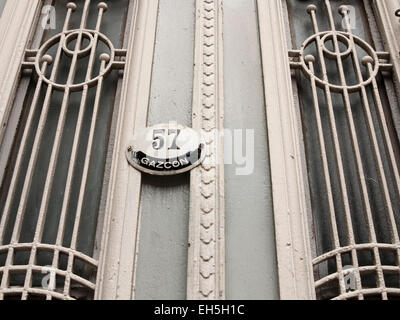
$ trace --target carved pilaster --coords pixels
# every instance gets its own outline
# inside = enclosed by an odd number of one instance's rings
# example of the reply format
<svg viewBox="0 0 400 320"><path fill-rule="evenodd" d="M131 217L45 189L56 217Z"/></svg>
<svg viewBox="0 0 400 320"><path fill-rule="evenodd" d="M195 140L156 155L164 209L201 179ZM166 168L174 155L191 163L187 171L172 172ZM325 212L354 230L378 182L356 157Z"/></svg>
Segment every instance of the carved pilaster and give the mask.
<svg viewBox="0 0 400 320"><path fill-rule="evenodd" d="M206 156L202 165L191 172L191 199L188 272L188 299L223 299L225 295L224 290L224 223L223 158L222 137L217 133L222 132L223 124L222 40L222 2L218 0L197 0L195 63L193 114L193 127L202 132L206 142Z"/></svg>

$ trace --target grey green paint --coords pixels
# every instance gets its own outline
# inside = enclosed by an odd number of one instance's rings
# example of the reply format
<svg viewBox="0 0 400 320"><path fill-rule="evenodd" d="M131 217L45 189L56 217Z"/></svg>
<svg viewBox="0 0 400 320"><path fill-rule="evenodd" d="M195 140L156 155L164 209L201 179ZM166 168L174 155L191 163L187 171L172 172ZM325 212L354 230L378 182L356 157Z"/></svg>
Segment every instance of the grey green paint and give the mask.
<svg viewBox="0 0 400 320"><path fill-rule="evenodd" d="M152 177L148 175L143 175L141 206L141 220L135 299L186 299L186 291L189 212L189 188L190 178L188 174L171 177ZM192 108L193 67L195 16L195 0L160 0L159 11L149 108L148 125L176 121L181 125L191 126Z"/></svg>
<svg viewBox="0 0 400 320"><path fill-rule="evenodd" d="M255 169L253 174L249 176L237 176L235 172L235 165L225 165L226 219L226 279L227 299L278 299L278 290L277 269L270 174L266 120L266 109L264 100L262 70L256 6L256 1L240 0L230 0L224 2L224 53L225 111L225 128L230 129L255 129Z"/></svg>

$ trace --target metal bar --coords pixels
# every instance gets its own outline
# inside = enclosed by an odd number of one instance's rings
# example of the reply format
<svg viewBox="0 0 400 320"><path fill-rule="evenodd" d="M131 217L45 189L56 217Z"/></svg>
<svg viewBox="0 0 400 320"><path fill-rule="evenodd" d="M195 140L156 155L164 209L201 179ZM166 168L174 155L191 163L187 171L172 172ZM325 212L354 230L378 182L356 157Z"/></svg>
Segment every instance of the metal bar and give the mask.
<svg viewBox="0 0 400 320"><path fill-rule="evenodd" d="M329 123L333 141L336 164L339 175L339 180L343 206L345 214L348 238L349 244L355 244L354 233L352 224L350 206L348 196L347 186L344 171L343 161L338 135L331 92L329 85L326 84L324 88L325 94L325 98L328 109ZM320 36L316 36L317 42L318 54L323 76L323 79L327 84L329 82L325 60L322 48L323 44ZM341 293L345 293L346 291L344 280L341 255L336 255L336 260L338 272L339 272L340 288ZM319 30L316 15L316 5L312 5L308 7L308 12L310 13L315 34L319 34ZM356 250L352 250L351 255L354 266L358 267L358 259ZM356 286L361 288L361 280L359 272L356 270ZM363 295L359 295L359 299L363 299ZM335 245L340 247L340 242ZM321 152L326 152L323 148Z"/></svg>
<svg viewBox="0 0 400 320"><path fill-rule="evenodd" d="M376 109L380 124L381 129L384 137L384 141L387 152L389 156L390 162L394 176L396 188L397 188L398 194L400 194L400 177L399 170L394 152L394 151L384 112L383 106L380 97L379 90L377 82L374 77L372 80L373 93L375 104ZM397 246L397 263L400 267L400 246L399 242L398 231L396 231L395 243ZM368 69L368 73L371 77L373 71L372 70L372 65L368 59L365 61Z"/></svg>
<svg viewBox="0 0 400 320"><path fill-rule="evenodd" d="M331 181L328 164L328 161L326 153L325 141L323 135L323 129L322 125L318 99L317 89L315 80L312 76L310 79L313 99L313 103L315 114L315 118L317 125L318 136L318 140L320 148L320 156L322 163L326 190L329 209L329 214L332 232L333 244L335 249L340 248L340 243L337 224L335 214L335 209L334 205L331 185ZM314 73L314 64L315 60L313 56L308 56L304 58L308 65L311 72ZM340 255L336 255L337 263L342 266Z"/></svg>
<svg viewBox="0 0 400 320"><path fill-rule="evenodd" d="M75 257L76 257L83 261L89 265L95 267L97 267L98 263L95 259L75 250L73 250L70 248L63 247L58 249L62 252L66 254L73 253ZM33 243L17 243L15 244L11 244L3 246L0 246L0 252L7 252L10 247L13 247L14 249L27 251L31 249L33 245ZM57 248L57 246L53 244L52 244L41 243L37 245L39 249L42 249L43 251L52 252ZM388 245L387 249L391 248L392 245Z"/></svg>
<svg viewBox="0 0 400 320"><path fill-rule="evenodd" d="M8 202L5 206L0 224L0 245L4 244L5 228L8 223L10 212L9 208L11 200L10 198L14 195L15 191L18 174L16 174L20 168L24 153L23 152L27 142L28 136L32 126L33 117L37 110L38 102L43 82L43 78L39 77L36 87L32 103L30 110L25 127L24 133L21 142L21 146L20 151L18 154L15 167L16 169L14 172L11 182L9 190ZM43 61L42 72L46 71L49 61L46 59Z"/></svg>
<svg viewBox="0 0 400 320"><path fill-rule="evenodd" d="M86 108L88 89L88 85L85 83L83 90L77 123L75 131L73 146L72 148L67 178L59 224L56 240L56 245L61 247L64 236L67 213L69 206L72 187L72 181L74 176L78 154L79 140L83 126L83 119ZM98 31L100 31L100 27L104 10L107 8L105 3L99 3L99 13L98 20L94 37L93 44L89 58L88 67L85 80L86 82L90 80L92 75L92 71L94 63L98 40ZM54 253L52 265L53 268L58 268L60 250L56 249Z"/></svg>
<svg viewBox="0 0 400 320"><path fill-rule="evenodd" d="M352 249L356 249L358 251L367 250L373 248L371 247L376 247L384 251L394 251L397 249L396 245L387 243L364 243L360 244L357 244L353 246L349 246L343 247L335 251L331 251L324 254L314 259L313 262L314 265L322 263L325 260L329 259L333 257L337 254L344 254L352 250Z"/></svg>
<svg viewBox="0 0 400 320"><path fill-rule="evenodd" d="M18 240L22 224L23 214L25 210L29 190L32 182L33 172L37 158L40 144L48 114L53 86L50 82L47 89L42 110L38 126L36 133L32 151L26 175L15 222L12 236L11 243L16 243ZM0 232L1 240L0 244L3 244L5 222L8 220L13 200L16 192L17 180L20 174L22 160L27 143L27 139L32 123L29 123L26 127L24 133L24 137L19 149L16 165L8 193L6 202L3 214ZM62 47L61 43L65 40L65 35L63 32L57 51L50 79L52 82L56 79L58 71L58 66L61 59ZM76 9L76 4L70 3L66 6L68 8L63 29L64 33L68 28L72 12ZM4 289L8 286L9 278L8 268L6 268L3 274L3 276L0 289ZM6 267L11 265L14 252L13 248L10 248L7 255L6 262ZM31 106L34 110L38 100L38 97L34 105ZM3 299L3 294L0 292L0 299ZM42 81L43 77L39 77Z"/></svg>
<svg viewBox="0 0 400 320"><path fill-rule="evenodd" d="M363 205L367 220L369 233L371 241L375 243L376 241L376 234L374 226L367 188L366 184L364 171L354 122L349 95L343 65L340 54L340 50L333 17L331 5L329 0L325 0L325 4L327 8L330 23L333 34L333 39L334 51L337 57L337 63L341 84L343 88L342 95L343 93L343 100L346 112L347 120L349 127L353 149L355 157L358 174L359 183L360 183L363 201ZM382 298L387 300L387 295L383 273L380 260L379 251L374 247L374 254L375 262L377 266L378 280L379 285L382 289Z"/></svg>
<svg viewBox="0 0 400 320"><path fill-rule="evenodd" d="M39 95L40 91L37 90L34 97L31 107L31 109L25 128L22 140L20 146L13 175L7 197L5 207L4 207L2 219L0 223L0 245L3 244L4 238L4 229L9 217L10 212L10 208L16 191L17 179L19 177L21 168L21 163L24 155L24 151L26 147L28 135L31 129L34 112L37 105L39 99ZM62 45L59 44L50 80L54 81L57 75L59 61L60 61L62 49ZM67 31L72 11L75 10L76 7L69 5L63 29L63 31ZM52 90L52 85L50 84L47 89L44 107L44 111L42 111L42 115L47 112L49 100ZM39 122L38 131L43 129L43 125L44 121ZM43 78L39 77L38 83L43 84ZM45 117L41 117L41 119ZM35 139L36 142L36 136Z"/></svg>
<svg viewBox="0 0 400 320"><path fill-rule="evenodd" d="M367 94L365 86L361 86L361 93L363 109L367 119L368 132L374 148L374 157L377 164L376 166L379 174L381 187L384 194L385 203L388 211L391 230L392 239L396 244L400 244L398 232L395 220L386 177L384 170L382 156L380 153L379 145L371 113ZM341 12L345 19L347 32L349 36L352 49L352 55L356 73L359 82L362 83L363 79L360 64L357 53L356 46L349 21L349 18L347 14L347 7L341 7ZM371 66L372 61L372 57L366 57L362 60ZM375 94L375 99L380 101L380 96ZM393 162L394 168L398 168L396 162ZM388 134L387 126L385 126L387 134ZM370 76L372 76L372 72L370 72ZM375 85L376 81L374 77ZM389 141L385 141L386 144ZM388 135L384 137L389 137Z"/></svg>
<svg viewBox="0 0 400 320"><path fill-rule="evenodd" d="M325 143L321 117L318 100L317 88L316 83L314 78L311 78L311 83L316 121L319 141L321 151L320 154L321 160L323 164L323 168L325 180L325 186L327 194L331 223L334 240L335 248L340 248L340 244L337 225L335 215L335 206L334 206L330 175ZM356 284L357 290L362 289L360 274L358 270L358 262L356 250L351 250L352 259L355 261L356 275ZM350 213L346 217L350 219L347 219L348 233L350 245L354 245L355 243L353 230L351 220ZM305 58L309 66L311 72L314 73L314 64L315 59L312 55ZM363 300L363 295L361 294L357 297L361 300ZM336 258L341 256L336 254Z"/></svg>
<svg viewBox="0 0 400 320"><path fill-rule="evenodd" d="M34 114L35 114L39 97L43 82L43 78L39 78L38 81L35 92L31 109L28 118L23 137L21 142L21 146L25 146L27 138L31 128ZM5 289L8 285L8 273L9 267L12 263L12 259L14 252L14 248L9 248L7 256L0 289ZM9 216L9 211L4 211L0 227L0 244L2 246L5 232L5 228L8 222ZM43 59L43 63L41 71L45 73L48 65L50 61L47 56L46 59ZM17 156L16 168L22 161L23 153L21 152ZM10 188L14 187L13 186L13 181L16 186L16 178L13 174L13 180ZM3 298L3 294L4 293L0 292L0 300L4 299Z"/></svg>
<svg viewBox="0 0 400 320"><path fill-rule="evenodd" d="M123 83L123 76L124 72L118 70L119 76L113 105L112 118L110 128L110 135L108 144L105 168L104 172L106 173L102 188L102 192L99 211L99 218L97 222L95 243L93 255L93 258L99 259L102 247L101 244L103 240L103 230L105 221L107 201L107 196L110 185L112 161L112 156L115 145L115 138L118 116L120 107ZM129 40L129 31L133 21L132 17L135 15L136 0L129 0L127 17L125 23L125 30L123 33L121 44L122 49L115 49L115 56L120 56L123 60L125 66L128 52Z"/></svg>
<svg viewBox="0 0 400 320"><path fill-rule="evenodd" d="M59 119L57 126L56 133L54 141L47 174L40 208L34 237L34 244L39 243L42 237L45 220L49 202L51 191L51 189L54 179L57 161L61 144L62 135L64 131L65 122L69 103L70 93L70 87L73 83L77 67L78 54L82 41L82 32L80 32L77 37L75 48L71 63L61 107ZM85 28L89 8L90 0L86 0L83 12L81 24L81 29ZM25 279L25 287L26 289L31 287L32 273L32 268L29 268ZM34 245L30 254L29 264L33 265L36 258L37 247ZM22 300L26 300L29 293L25 290L22 296Z"/></svg>
<svg viewBox="0 0 400 320"><path fill-rule="evenodd" d="M374 148L374 156L376 163L376 167L378 171L381 188L384 195L384 199L387 210L388 219L390 224L391 234L392 240L394 244L398 245L397 254L397 263L400 267L400 240L399 236L392 204L390 196L388 183L384 169L382 155L381 155L378 141L371 113L367 94L365 86L361 86L361 94L363 103L363 107L367 120L368 131ZM386 121L375 76L373 76L372 68L373 58L368 56L364 57L363 61L367 67L369 76L372 77L374 100L376 107L377 113L380 123L380 127L383 133L385 146L388 153L393 172L395 177L398 196L400 196L400 178L397 164L393 150L387 124ZM351 29L348 13L348 8L345 6L341 6L339 10L344 18L347 32L349 36L352 47L352 53L353 61L358 79L361 84L363 82L363 78L353 35ZM387 54L380 53L379 57L384 57L388 58Z"/></svg>
<svg viewBox="0 0 400 320"><path fill-rule="evenodd" d="M103 75L99 79L96 94L90 129L86 156L85 158L80 190L74 226L72 236L70 248L75 250L76 248L81 215L82 215L83 203L86 192L86 186L89 172L90 160L92 153L95 132L98 112L103 83ZM64 290L64 295L68 295L70 288L70 274L72 273L74 257L71 253L68 259L68 265L67 267L68 275L66 276ZM100 73L104 72L106 64L110 61L110 57L108 54L102 54L100 57L101 62Z"/></svg>
<svg viewBox="0 0 400 320"><path fill-rule="evenodd" d="M32 291L33 272L44 271L43 266L37 266L37 250L48 250L43 248L42 240L60 149L69 106L70 93L78 89L83 91L80 106L69 163L68 172L61 213L58 226L56 243L52 248L53 257L51 279L55 284L55 275L59 273L59 259L60 253L66 254L68 258L68 267L62 274L65 278L63 294L55 293L55 286L42 290L41 294L50 300L57 296L67 299L71 299L71 281L76 281L94 291L95 285L74 274L73 265L76 258L88 264L88 257L71 248L76 248L78 244L78 237L92 153L94 152L94 140L103 83L106 72L111 69L124 69L127 49L114 49L110 45L111 55L105 54L100 55L100 75L92 80L92 76L99 38L103 37L100 32L103 14L107 9L107 3L101 2L98 6L99 12L95 30L85 30L89 12L90 0L86 0L84 6L79 29L71 33L68 28L72 11L76 10L76 5L71 2L66 5L68 9L62 32L58 34L59 41L53 69L50 78L46 79L45 70L38 76L42 87L44 82L48 84L33 147L33 151L30 158L21 198L19 200L18 210L10 244L2 247L3 241L0 242L0 251L7 252L6 265L0 269L3 274L0 290L0 298L4 298L4 293L16 289L9 287L9 272L27 271L23 288L18 287L22 295L22 300L27 299ZM33 181L33 177L38 159L38 150L41 145L49 110L53 90L64 90L64 95L54 139L39 212L36 224L33 242L29 244L23 244L30 252L29 261L27 265L16 268L12 265L14 252L19 249L19 241L24 219L27 214L27 203ZM96 84L97 88L81 184L70 249L62 247L72 187L72 181L75 176L81 135L88 96L89 86ZM74 82L77 69L77 59L88 51L81 50L82 39L89 34L90 40L90 55L84 83L76 85ZM72 56L72 60L66 85L56 84L57 74L62 53L64 49ZM14 203L14 195L11 191L15 186L9 189L7 215L3 215L0 222L1 232L5 233L10 214L9 212ZM66 49L67 38L71 35L76 39L75 50ZM42 51L26 49L25 58L36 56ZM18 151L21 159L24 155L26 144L21 143L21 147ZM27 60L21 66L27 68L36 65ZM16 169L13 174L15 184L19 181L19 174ZM25 128L25 133L27 137L32 130L33 124ZM40 89L38 89L37 100L40 95ZM110 62L111 57L117 57ZM52 59L49 55L45 59ZM19 171L21 166L17 165Z"/></svg>

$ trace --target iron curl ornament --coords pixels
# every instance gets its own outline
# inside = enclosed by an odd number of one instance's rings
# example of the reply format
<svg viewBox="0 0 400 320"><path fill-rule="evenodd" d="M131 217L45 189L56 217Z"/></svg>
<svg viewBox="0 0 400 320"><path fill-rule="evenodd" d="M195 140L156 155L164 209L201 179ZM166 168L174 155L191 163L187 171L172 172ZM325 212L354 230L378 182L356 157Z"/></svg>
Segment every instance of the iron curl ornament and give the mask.
<svg viewBox="0 0 400 320"><path fill-rule="evenodd" d="M100 106L100 102L105 78L115 69L124 70L127 50L115 48L109 38L101 32L103 17L108 8L106 2L100 2L97 6L97 21L94 29L87 28L87 23L91 1L83 1L82 15L79 28L75 29L70 28L72 14L76 11L77 5L70 1L66 6L66 14L62 31L43 43L39 49L26 49L21 68L33 70L37 75L35 92L29 107L29 111L15 162L15 168L13 172L0 222L0 253L6 256L5 263L0 269L0 300L12 295L19 295L24 301L32 296L39 296L46 299L74 299L81 294L88 298L93 297L96 286L96 279L98 260L80 251L78 238L83 221L85 197L90 174L89 169L92 156L95 151L95 135ZM26 243L21 240L21 229L27 213L27 204L38 159L39 147L42 143L45 132L45 125L48 120L51 100L54 91L63 91L63 97L59 107L59 113L56 132L53 143L50 147L51 153L41 199L32 243ZM56 172L57 161L62 147L62 136L65 126L72 92L81 92L79 108L68 166L61 211L58 218L54 244L47 244L42 240ZM72 179L77 173L78 151L84 126L84 115L89 103L93 103L91 118L80 184L75 186ZM63 241L67 228L72 189L78 187L79 191L70 238L70 242L67 246ZM14 264L14 255L21 251L27 251L30 259L25 265ZM19 178L24 173L21 168L25 158L29 159L20 197L16 199ZM51 266L39 265L38 260L39 253L45 251L51 253ZM23 286L11 284L10 279L15 272L26 273ZM35 274L49 274L49 286L38 286ZM30 143L30 133L34 127L38 128L34 132L33 148L29 154L25 151ZM96 87L94 101L89 102L88 93L90 87ZM61 81L59 76L62 59L69 59L67 64L62 65L62 75L66 77L65 81ZM18 206L14 222L11 218L13 209L15 202ZM12 232L10 241L5 237L11 222ZM36 114L40 114L39 122L36 127L34 119ZM65 266L61 264L61 256L66 257ZM76 262L82 266L81 271L75 269ZM88 58L80 66L79 59ZM76 80L79 68L80 76L83 80ZM82 65L86 67L86 71L82 71ZM43 93L43 103L40 98Z"/></svg>
<svg viewBox="0 0 400 320"><path fill-rule="evenodd" d="M63 31L49 39L42 45L38 51L34 50L26 50L27 61L23 64L23 68L34 68L39 77L46 83L53 86L54 90L63 91L67 88L71 91L82 91L85 85L91 87L96 86L100 77L105 77L114 69L123 69L125 65L124 60L127 50L115 48L109 38L100 31L103 15L108 9L106 2L100 2L98 5L98 18L95 30L85 28L86 22L85 16L82 19L81 28L69 30L67 26L65 25ZM90 56L87 72L87 76L85 81L75 84L73 80L68 83L57 83L54 77L48 77L42 70L43 63L47 61L47 67L52 63L54 59L49 52L54 45L58 47L57 57L59 60L60 50L67 56L72 58L73 62L86 57ZM104 70L99 71L97 75L93 75L93 65L95 65L97 59L101 60L101 57L107 61ZM76 3L71 2L66 5L67 10L66 24L68 24L71 13L75 11L77 7ZM95 56L100 43L108 50ZM75 73L74 67L71 62L71 67L72 73ZM88 44L83 47L85 39ZM28 61L33 59L35 61Z"/></svg>
<svg viewBox="0 0 400 320"><path fill-rule="evenodd" d="M326 218L329 222L331 248L320 250L312 262L316 274L315 285L316 292L335 290L329 293L331 299L363 299L374 294L385 300L390 296L400 296L399 283L395 286L387 281L385 276L389 273L400 275L400 239L395 212L396 208L390 194L391 187L389 180L393 181L396 197L400 200L400 174L378 81L378 75L383 71L393 71L390 53L377 51L367 42L354 34L350 22L349 9L346 5L339 6L338 11L344 22L344 31L337 30L330 0L324 0L330 30L320 31L317 16L318 7L312 4L307 7L314 33L304 41L299 50L289 50L289 62L292 69L300 70L309 81L312 98L312 111L315 122L327 203ZM386 227L390 236L390 243L380 242L376 222L376 214L369 196L360 144L362 140L357 132L354 108L360 108L364 115L370 147L374 157L375 170L379 180L379 187L385 206ZM350 204L352 196L345 171L345 155L340 137L333 94L340 95L342 103L336 103L346 120L351 146L351 155L354 159L357 181L362 209L362 214L367 230L365 243L359 243L356 236L355 213ZM382 249L395 255L396 265L385 265L380 253ZM361 250L370 250L372 257L367 267L358 259ZM376 282L373 286L364 284L362 280L365 274L372 271L376 272ZM386 157L389 164L390 177L384 166L385 159L380 145L384 145ZM352 267L344 266L344 255L351 257ZM332 180L337 179L339 190L333 193ZM354 281L354 288L347 288L349 274ZM331 152L335 163L329 162L327 152ZM359 100L350 99L350 94L359 95ZM335 267L328 269L328 261ZM321 116L323 107L326 117ZM346 232L346 239L340 236ZM341 209L337 205L340 200ZM379 136L384 142L380 143ZM328 130L330 136L325 135ZM327 150L329 144L332 148ZM321 275L318 270L323 270Z"/></svg>
<svg viewBox="0 0 400 320"><path fill-rule="evenodd" d="M346 31L339 31L335 29L334 24L332 30L326 31L319 31L316 15L317 9L317 5L311 5L306 9L312 19L314 34L304 41L299 50L291 50L289 53L291 60L291 67L301 69L307 78L313 78L316 82L317 86L323 89L328 86L333 93L342 93L345 88L349 93L358 92L361 88L371 84L373 78L376 78L380 70L391 70L392 65L388 63L389 55L387 52L376 52L369 43L352 33L350 28ZM364 52L366 56L371 63L372 69L372 73L365 79L357 73L357 80L355 84L343 83L339 85L331 82L327 79L326 63L325 59L333 60L339 64L343 64L343 61L350 56L355 60L357 52ZM313 44L317 44L318 57L314 57L314 62L316 61L322 71L322 79L315 74L315 70L311 71L306 60L307 52ZM349 9L344 5L339 8L339 12L345 20L349 22ZM329 41L334 43L334 50L328 47ZM331 19L333 18L332 13L330 13ZM356 73L360 70L356 69Z"/></svg>

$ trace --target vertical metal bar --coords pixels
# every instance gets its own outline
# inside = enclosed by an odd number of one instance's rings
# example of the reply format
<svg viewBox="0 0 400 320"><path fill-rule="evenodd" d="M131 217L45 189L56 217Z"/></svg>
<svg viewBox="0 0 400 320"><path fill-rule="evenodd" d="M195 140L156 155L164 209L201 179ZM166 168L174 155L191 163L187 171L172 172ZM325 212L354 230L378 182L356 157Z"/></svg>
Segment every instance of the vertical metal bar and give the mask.
<svg viewBox="0 0 400 320"><path fill-rule="evenodd" d="M30 130L32 125L33 117L36 111L38 106L37 102L39 98L43 82L43 78L39 77L34 96L30 112L28 118L23 137L20 145L26 145L26 141ZM5 279L6 275L8 278L8 272L7 267L12 264L11 258L9 258L13 256L13 248L10 248L7 257L6 266L5 264L6 269L4 271L1 285L1 289L6 288L8 279ZM5 227L8 221L9 215L4 212L2 223L0 227L0 233L3 239L5 231ZM48 65L51 61L51 57L47 56L43 57L43 64L41 70L43 74L45 73ZM22 160L22 153L19 153L17 160L17 164L20 164ZM3 295L0 291L0 300L3 300Z"/></svg>
<svg viewBox="0 0 400 320"><path fill-rule="evenodd" d="M387 210L388 218L390 225L392 241L398 246L397 253L397 263L400 267L400 241L393 208L390 197L389 188L383 165L383 160L380 151L376 133L373 122L365 86L361 86L361 94L363 103L363 107L367 120L367 126L369 130L369 134L373 144L376 167L378 171L380 180L380 184L384 195L384 199ZM389 155L389 159L395 179L398 196L400 196L400 179L399 172L392 145L385 117L375 76L373 76L372 68L373 58L368 56L362 59L368 70L368 74L372 79L373 93L375 105L380 123L380 127L382 131L386 149ZM345 6L341 6L338 11L343 15L345 22L347 32L349 36L352 47L352 53L353 61L358 79L359 83L363 82L363 78L357 53L355 41L351 30L350 21L348 14L348 8Z"/></svg>
<svg viewBox="0 0 400 320"><path fill-rule="evenodd" d="M70 95L70 87L73 83L77 67L78 54L82 41L82 31L78 35L71 63L61 108L60 115L56 131L55 141L54 142L47 175L38 219L34 242L40 241L42 235L47 208L49 203L49 199L51 191L51 187L53 183L57 160L60 148L61 140L66 118ZM90 3L90 0L86 0L81 25L81 29L85 28L88 11L88 7Z"/></svg>
<svg viewBox="0 0 400 320"><path fill-rule="evenodd" d="M367 126L369 130L370 139L372 140L376 165L379 175L381 187L384 195L384 199L387 210L391 231L391 235L393 243L399 246L397 250L397 258L398 264L400 267L400 241L399 236L389 192L389 187L384 169L382 156L380 152L379 145L371 113L365 86L361 86L361 94L363 103L363 107L367 120ZM373 61L372 57L367 56L363 58L363 62L367 67L369 76L372 77L373 92L377 113L380 123L380 127L383 133L385 146L388 152L390 163L395 177L397 190L400 194L400 178L397 163L395 158L391 141L385 117L375 76L373 76L372 67ZM356 46L351 29L348 13L348 8L345 6L341 6L339 10L344 18L346 26L346 30L349 36L352 47L352 53L353 61L358 79L359 83L363 82L363 78L357 53Z"/></svg>
<svg viewBox="0 0 400 320"><path fill-rule="evenodd" d="M338 229L335 216L335 208L333 200L333 195L332 191L328 160L327 158L324 134L322 124L322 120L319 107L317 89L315 78L311 77L311 83L316 122L317 124L318 137L321 151L320 155L323 166L324 175L330 215L331 224L335 247L336 249L340 248L340 243L338 233ZM354 264L356 280L356 287L358 291L362 289L360 274L358 267L357 251L353 248L351 251ZM346 216L347 220L346 219L349 239L349 245L355 245L354 234L350 215L349 211ZM314 75L314 64L315 58L312 56L308 56L304 58L308 64L310 70ZM358 296L359 300L363 300L363 296L360 292Z"/></svg>
<svg viewBox="0 0 400 320"><path fill-rule="evenodd" d="M4 243L4 235L6 223L7 223L9 218L11 205L16 191L18 176L19 178L23 157L27 142L28 135L31 129L34 112L38 102L40 92L37 91L31 106L31 110L27 121L17 157L16 163L7 197L5 206L3 211L3 215L0 224L0 245ZM50 80L54 81L57 75L59 61L61 57L62 45L59 44ZM53 89L51 83L47 89L44 107L41 115L47 114L48 108L49 98ZM63 31L67 31L72 11L77 7L69 4L65 22L64 24ZM44 120L45 116L41 117L41 121L39 122L38 131L43 130ZM43 78L39 76L39 82L43 84ZM36 136L34 141L36 142Z"/></svg>
<svg viewBox="0 0 400 320"><path fill-rule="evenodd" d="M349 93L347 86L343 65L340 54L340 50L331 6L329 0L325 0L325 4L327 8L331 29L333 32L333 39L334 51L337 57L336 61L339 73L340 82L342 86L343 100L345 107L347 119L350 131L351 139L357 167L359 182L361 186L361 190L363 201L363 205L366 215L371 242L375 244L377 241L376 236L369 199L361 156L353 117L350 100ZM378 248L374 247L373 251L376 265L377 266L378 282L379 286L383 289L382 294L382 299L387 299L387 295L383 273Z"/></svg>
<svg viewBox="0 0 400 320"><path fill-rule="evenodd" d="M13 231L12 235L11 244L15 243L18 241L22 224L23 214L25 210L28 197L28 193L31 186L34 168L36 164L40 144L48 114L53 86L50 82L47 89L39 122L27 171L21 196ZM4 228L9 217L12 203L16 192L17 180L20 174L22 160L27 143L27 139L32 123L25 127L24 138L20 146L17 158L16 166L13 175L10 187L8 193L1 223L2 228L0 233L2 245L4 238ZM8 287L9 277L9 267L12 263L14 252L13 247L10 247L7 254L6 263L1 284L1 289ZM56 79L58 71L58 67L61 57L62 51L62 47L61 43L65 40L65 34L63 33L58 47L50 79L51 83ZM68 10L63 28L63 32L67 31L69 24L72 12L76 9L76 5L72 3L68 3L67 6ZM0 293L0 300L4 295ZM35 105L32 105L32 109L35 109ZM38 98L35 103L37 105ZM44 80L41 76L40 79Z"/></svg>
<svg viewBox="0 0 400 320"><path fill-rule="evenodd" d="M373 78L372 81L373 95L376 109L382 133L383 133L385 146L388 153L393 174L394 174L395 183L398 193L400 193L400 180L399 169L397 163L396 158L391 140L390 134L388 128L383 107L381 100L378 86L377 82L375 78ZM373 72L371 59L368 58L363 61L367 64L368 72L369 76L372 76ZM398 247L397 252L397 261L399 267L400 265L400 248L398 236L397 232L395 240ZM393 220L392 223L396 223Z"/></svg>
<svg viewBox="0 0 400 320"><path fill-rule="evenodd" d="M350 207L342 157L338 135L330 87L326 84L324 88L325 94L325 98L328 109L329 123L333 141L336 164L339 175L340 188L342 197L342 203L345 214L349 245L354 245L355 243L354 234L351 217ZM322 49L323 44L320 36L316 37L318 51L318 55L321 68L322 69L323 79L326 83L329 81L327 73L327 69L324 56ZM340 292L345 294L346 290L344 280L341 254L336 254L337 271L339 275ZM361 287L361 283L360 274L358 268L358 261L356 249L351 250L352 261L356 271L356 285L359 290ZM310 13L315 34L319 33L318 23L316 16L316 11L317 9L315 5L310 5L308 8L308 12ZM340 248L339 240L337 239L336 248ZM363 299L362 293L357 298ZM327 151L321 148L321 152L325 153ZM333 211L333 219L335 219L335 214Z"/></svg>
<svg viewBox="0 0 400 320"><path fill-rule="evenodd" d="M70 244L71 249L75 250L76 248L81 216L82 215L83 203L86 192L86 188L89 171L90 161L93 149L94 136L96 127L98 113L103 83L103 76L101 76L98 82L94 106L92 117L86 154L84 163L84 167L82 175L81 185L79 195L75 220L72 235L71 246ZM70 275L72 272L73 267L74 257L71 251L68 258L67 275L65 281L64 291L64 295L68 295L70 288L70 282L71 278ZM100 73L104 72L106 65L110 61L110 56L107 54L102 54L100 57L101 62Z"/></svg>
<svg viewBox="0 0 400 320"><path fill-rule="evenodd" d="M116 98L113 103L113 107L112 118L110 128L110 134L107 152L105 168L106 175L103 182L101 200L100 199L99 217L96 228L96 235L93 256L98 261L102 248L101 244L103 239L103 229L106 218L105 219L106 214L107 198L108 191L111 185L110 182L111 177L112 157L113 151L115 147L115 139L118 115L120 110L121 97L122 93L123 79L122 75L123 71L119 71L119 76L115 96ZM127 51L129 44L129 38L130 28L133 23L133 18L135 14L136 4L136 0L129 0L128 9L125 25L125 29L122 35L122 45L121 47L124 52L124 57L120 59L125 64L124 69L125 70L126 65Z"/></svg>
<svg viewBox="0 0 400 320"><path fill-rule="evenodd" d="M45 184L35 232L32 249L31 250L29 262L29 266L25 280L24 291L22 296L22 300L27 299L28 288L31 287L32 273L32 266L36 260L37 244L41 241L49 201L51 192L51 187L53 183L59 151L61 144L61 140L64 129L70 97L70 87L73 83L77 67L78 53L80 49L82 41L82 30L78 35L75 46L75 48L67 80L58 123L57 126L56 133L51 155ZM81 21L81 30L85 28L89 8L90 0L86 0Z"/></svg>
<svg viewBox="0 0 400 320"><path fill-rule="evenodd" d="M53 258L52 268L58 268L59 258L59 251L57 248L62 246L64 236L67 213L69 206L72 187L72 181L74 176L78 154L79 138L80 138L83 126L83 119L86 108L88 90L88 86L86 83L83 89L77 124L74 137L67 178L59 224L56 239L56 247ZM97 48L98 38L98 33L100 29L103 13L107 8L106 3L100 3L98 7L99 9L99 14L94 37L93 44L90 55L88 65L85 81L89 81L91 78Z"/></svg>
<svg viewBox="0 0 400 320"><path fill-rule="evenodd" d="M22 111L24 107L24 101L29 87L32 82L32 78L26 77L22 77L17 90L15 93L15 100L13 104L13 110L11 110L8 120L7 128L4 132L3 136L0 143L0 184L3 180L4 174L5 172L9 154L11 152L14 141L14 137L16 136L18 127L18 120L22 114ZM31 45L31 50L35 52L39 49L43 36L45 29L39 28L35 33L32 38ZM43 3L44 6L52 4L52 0L44 0ZM25 58L27 58L27 50L25 53Z"/></svg>

